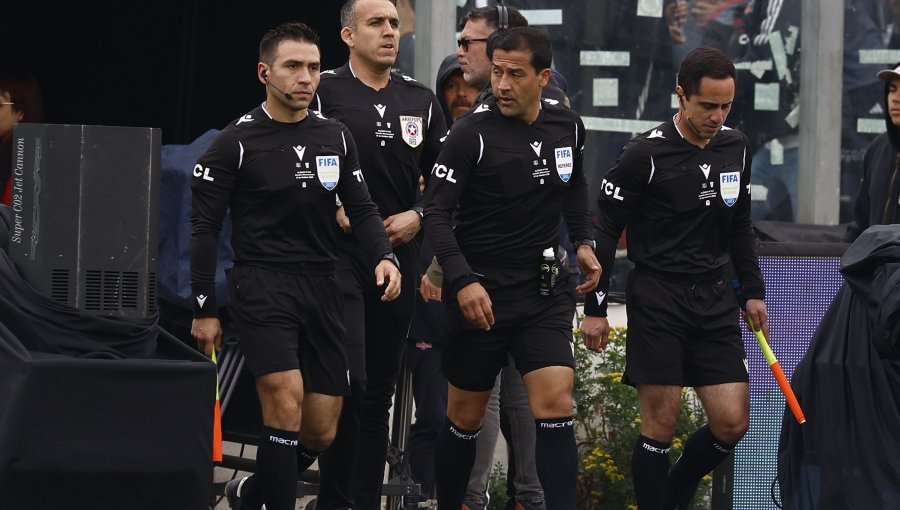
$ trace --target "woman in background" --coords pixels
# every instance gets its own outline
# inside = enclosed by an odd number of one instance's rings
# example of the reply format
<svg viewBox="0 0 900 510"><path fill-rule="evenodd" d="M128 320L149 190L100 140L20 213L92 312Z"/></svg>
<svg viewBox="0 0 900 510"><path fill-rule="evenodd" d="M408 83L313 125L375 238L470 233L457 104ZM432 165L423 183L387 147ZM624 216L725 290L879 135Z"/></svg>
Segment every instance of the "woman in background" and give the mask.
<svg viewBox="0 0 900 510"><path fill-rule="evenodd" d="M0 203L10 205L12 187L10 183L12 164L12 136L13 128L18 122L33 123L38 123L43 121L42 101L37 83L31 75L24 71L5 71L0 71Z"/></svg>

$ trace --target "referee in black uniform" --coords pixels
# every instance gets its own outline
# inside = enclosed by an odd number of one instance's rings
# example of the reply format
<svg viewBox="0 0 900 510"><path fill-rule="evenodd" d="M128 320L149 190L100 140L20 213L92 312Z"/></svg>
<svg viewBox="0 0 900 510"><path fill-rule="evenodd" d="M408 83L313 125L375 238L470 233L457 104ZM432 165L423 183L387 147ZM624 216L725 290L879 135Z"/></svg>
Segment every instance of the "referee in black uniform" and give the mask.
<svg viewBox="0 0 900 510"><path fill-rule="evenodd" d="M350 0L343 7L341 14L341 36L350 51L349 62L340 68L323 73L314 108L327 117L337 119L347 125L358 145L362 172L400 262L404 286L400 299L389 303L384 302L367 266L358 242L351 235L339 234L339 278L344 296L347 318L347 350L350 367L351 395L346 399L335 441L319 461L322 483L316 507L325 510L341 509L372 510L379 508L389 434L388 414L401 364L401 356L412 316L418 268L418 252L414 237L421 227L419 177L431 168L446 130L442 112L433 91L410 78L390 71L396 60L399 40L399 17L390 0ZM339 222L346 233L357 228L340 213Z"/></svg>
<svg viewBox="0 0 900 510"><path fill-rule="evenodd" d="M574 510L577 457L573 428L572 388L573 384L572 326L575 304L565 271L559 271L554 291L540 293L542 254L560 245L559 220L562 213L577 248L578 261L589 279L576 289L583 294L595 288L601 269L594 255L586 184L581 163L585 129L578 115L564 106L541 101L541 91L550 80L551 51L549 41L538 29L523 27L500 32L491 41L493 95L455 123L433 168L425 203L426 234L444 271L443 295L448 315L443 369L449 382L447 419L438 439L436 473L439 508L458 509L462 503L475 455L475 443L495 379L511 353L523 377L536 424L536 463L548 510Z"/></svg>
<svg viewBox="0 0 900 510"><path fill-rule="evenodd" d="M352 136L341 123L307 112L319 81L320 56L317 35L303 23L284 23L266 33L260 44L258 78L267 87L266 101L224 128L197 163L191 184L193 195L191 265L194 318L191 332L207 356L220 346L221 332L215 300L215 285L217 238L227 209L232 210L234 265L231 276L229 309L261 402L263 423L258 446L256 475L227 483L226 495L232 508L257 510L265 503L267 510L295 509L297 472L307 468L333 439L343 396L348 393L347 363L344 348L343 306L336 275L335 194L339 193L364 249L368 272L383 290L382 299L395 299L400 291L400 274L380 218L363 181Z"/></svg>
<svg viewBox="0 0 900 510"><path fill-rule="evenodd" d="M749 418L748 371L738 323L738 305L730 282L724 276L727 264L731 263L747 297L746 312L768 337L763 278L758 263L755 238L750 219L750 157L746 135L723 126L735 96L735 68L723 52L701 46L687 55L680 67L676 92L681 107L672 120L634 138L623 150L618 161L601 184L597 230L597 254L606 275L611 274L617 240L627 225L628 255L636 266L627 283L628 328L624 382L637 387L642 428L632 456L632 471L638 507L643 510L686 508L700 479L726 457L747 430ZM679 460L669 471L669 455L683 386L694 386L710 422L690 437ZM605 292L609 281L605 276L597 292L587 296L582 330L586 347L599 351L608 341Z"/></svg>

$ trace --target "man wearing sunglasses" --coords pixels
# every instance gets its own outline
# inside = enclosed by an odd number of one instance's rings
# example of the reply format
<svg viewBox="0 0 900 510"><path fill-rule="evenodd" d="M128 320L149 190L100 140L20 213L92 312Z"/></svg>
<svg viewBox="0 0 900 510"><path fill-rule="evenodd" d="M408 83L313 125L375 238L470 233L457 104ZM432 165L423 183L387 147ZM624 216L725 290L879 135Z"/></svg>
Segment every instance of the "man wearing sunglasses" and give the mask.
<svg viewBox="0 0 900 510"><path fill-rule="evenodd" d="M463 76L466 82L482 90L482 94L476 99L475 104L482 102L489 94L490 84L491 63L487 55L487 43L489 36L500 28L498 9L493 6L474 8L461 20L460 27L461 31L457 42L458 48L456 55L463 72ZM516 8L506 8L509 27L518 27L527 26L528 22Z"/></svg>

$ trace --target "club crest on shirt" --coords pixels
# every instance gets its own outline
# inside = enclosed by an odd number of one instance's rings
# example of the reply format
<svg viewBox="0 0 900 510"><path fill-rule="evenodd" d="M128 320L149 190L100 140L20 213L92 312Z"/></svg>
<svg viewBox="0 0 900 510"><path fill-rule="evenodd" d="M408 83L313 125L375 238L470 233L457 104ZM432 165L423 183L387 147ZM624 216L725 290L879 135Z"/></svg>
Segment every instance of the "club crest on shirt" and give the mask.
<svg viewBox="0 0 900 510"><path fill-rule="evenodd" d="M719 175L720 185L720 193L725 204L730 207L734 205L738 199L740 192L740 172L724 172Z"/></svg>
<svg viewBox="0 0 900 510"><path fill-rule="evenodd" d="M560 148L555 148L554 150L557 173L563 182L568 182L571 177L573 169L573 162L572 147L564 147Z"/></svg>
<svg viewBox="0 0 900 510"><path fill-rule="evenodd" d="M410 147L415 148L419 146L422 142L423 136L423 118L416 116L406 116L400 115L401 133L402 138Z"/></svg>
<svg viewBox="0 0 900 510"><path fill-rule="evenodd" d="M340 161L338 156L333 155L327 156L316 156L316 166L318 179L326 190L330 191L334 189L338 183L340 172Z"/></svg>

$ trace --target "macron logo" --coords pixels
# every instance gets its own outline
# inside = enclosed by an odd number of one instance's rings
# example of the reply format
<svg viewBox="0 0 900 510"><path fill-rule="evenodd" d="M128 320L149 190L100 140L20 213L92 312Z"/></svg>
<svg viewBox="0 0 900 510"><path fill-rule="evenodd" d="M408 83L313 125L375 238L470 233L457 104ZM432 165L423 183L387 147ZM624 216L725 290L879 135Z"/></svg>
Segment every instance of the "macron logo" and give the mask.
<svg viewBox="0 0 900 510"><path fill-rule="evenodd" d="M606 298L606 293L601 291L596 291L598 292L595 292L598 304L602 304L603 303L605 298Z"/></svg>
<svg viewBox="0 0 900 510"><path fill-rule="evenodd" d="M298 444L298 440L294 440L282 438L276 436L270 435L268 440L273 443L282 445L290 447L296 447Z"/></svg>
<svg viewBox="0 0 900 510"><path fill-rule="evenodd" d="M698 166L700 167L700 170L705 174L703 175L708 179L711 168L711 164L702 164Z"/></svg>
<svg viewBox="0 0 900 510"><path fill-rule="evenodd" d="M488 105L483 103L477 107L473 112L474 113L479 113L483 112L490 111L490 109Z"/></svg>
<svg viewBox="0 0 900 510"><path fill-rule="evenodd" d="M661 131L662 130L656 129L651 132L651 133L648 137L648 139L658 138L662 138L664 139L665 137Z"/></svg>
<svg viewBox="0 0 900 510"><path fill-rule="evenodd" d="M293 148L299 159L302 161L304 156L305 150L305 146L301 146L297 145L299 146L294 146Z"/></svg>
<svg viewBox="0 0 900 510"><path fill-rule="evenodd" d="M642 442L642 448L646 450L654 453L663 454L668 454L672 447L666 448L660 448L650 445L645 442Z"/></svg>
<svg viewBox="0 0 900 510"><path fill-rule="evenodd" d="M542 148L542 142L535 141L530 144L531 147L534 151L537 156L540 156L541 146Z"/></svg>
<svg viewBox="0 0 900 510"><path fill-rule="evenodd" d="M198 295L196 299L200 308L202 309L206 300L208 296L204 295Z"/></svg>
<svg viewBox="0 0 900 510"><path fill-rule="evenodd" d="M386 110L386 105L377 104L373 106L375 107L375 108L378 112L381 118L383 118Z"/></svg>
<svg viewBox="0 0 900 510"><path fill-rule="evenodd" d="M237 122L236 125L238 125L244 122L251 122L255 119L249 114L242 116Z"/></svg>

